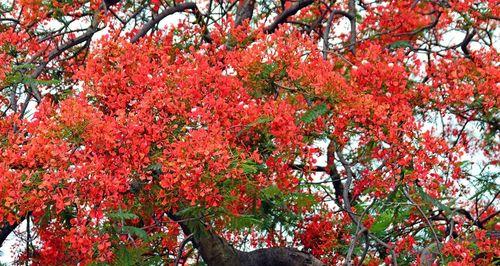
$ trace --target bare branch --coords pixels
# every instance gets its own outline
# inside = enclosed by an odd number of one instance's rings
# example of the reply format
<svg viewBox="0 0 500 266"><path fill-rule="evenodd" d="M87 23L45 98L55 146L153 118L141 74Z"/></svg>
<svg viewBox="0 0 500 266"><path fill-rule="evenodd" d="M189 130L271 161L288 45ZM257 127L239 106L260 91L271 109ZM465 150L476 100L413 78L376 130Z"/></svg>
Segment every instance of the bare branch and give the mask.
<svg viewBox="0 0 500 266"><path fill-rule="evenodd" d="M255 0L243 0L245 1L241 1L239 5L237 10L235 22L236 26L241 25L243 21L248 20L246 19L251 19L253 15L253 11L255 6Z"/></svg>
<svg viewBox="0 0 500 266"><path fill-rule="evenodd" d="M18 221L13 224L12 225L6 222L4 224L0 229L0 247L2 247L4 242L10 234L11 232L15 230L15 228L26 218L24 217L23 217Z"/></svg>
<svg viewBox="0 0 500 266"><path fill-rule="evenodd" d="M418 204L414 202L406 190L403 187L402 191L405 196L417 209L423 217L423 218L429 226L429 227L436 242L437 248L439 253L441 253L441 252L440 248L441 244L439 240L433 225L432 224L425 214L421 208Z"/></svg>
<svg viewBox="0 0 500 266"><path fill-rule="evenodd" d="M0 22L6 21L9 22L14 23L16 25L20 23L18 19L10 18L0 18Z"/></svg>
<svg viewBox="0 0 500 266"><path fill-rule="evenodd" d="M315 1L313 0L299 0L295 5L285 10L279 15L276 18L270 25L264 28L264 32L267 33L272 33L278 28L280 24L284 23L288 18L296 14L297 12L313 3Z"/></svg>
<svg viewBox="0 0 500 266"><path fill-rule="evenodd" d="M85 33L67 42L61 46L59 46L54 49L48 54L47 59L38 66L31 75L31 79L36 79L45 69L49 62L56 58L64 52L73 47L80 44L90 40L95 33L101 29L97 28L100 21L98 18L98 13L101 11L97 11L94 15L90 26ZM38 89L34 86L30 86L30 90L32 91L33 95L38 102L42 101L41 100L41 95ZM102 3L99 10L101 10L106 6Z"/></svg>
<svg viewBox="0 0 500 266"><path fill-rule="evenodd" d="M198 8L195 2L186 2L184 3L175 5L175 6L166 9L151 20L144 25L139 31L131 40L132 43L135 43L157 24L162 20L168 16L176 13L181 12L188 10L198 11Z"/></svg>
<svg viewBox="0 0 500 266"><path fill-rule="evenodd" d="M464 54L466 58L470 58L470 52L467 46L471 42L473 37L474 37L476 33L476 29L473 29L471 33L467 33L464 39L460 45L460 47Z"/></svg>
<svg viewBox="0 0 500 266"><path fill-rule="evenodd" d="M331 29L331 25L335 16L337 15L341 15L346 17L352 22L355 18L351 14L341 10L333 10L330 14L328 21L327 20L327 25L323 34L323 57L326 61L329 45L328 41Z"/></svg>
<svg viewBox="0 0 500 266"><path fill-rule="evenodd" d="M314 166L310 168L307 168L307 170L309 170L313 172L325 172L327 171L325 167L319 166ZM301 171L305 171L306 169L305 165L299 165L293 164L289 166L291 169Z"/></svg>
<svg viewBox="0 0 500 266"><path fill-rule="evenodd" d="M349 13L352 17L350 19L350 41L349 50L353 53L351 54L355 54L356 36L357 33L356 28L356 19L355 21L356 13L356 5L355 0L349 0L348 5Z"/></svg>
<svg viewBox="0 0 500 266"><path fill-rule="evenodd" d="M192 232L191 234L186 237L181 243L179 247L178 253L176 258L174 262L174 266L177 266L179 263L180 259L182 255L182 253L186 244L193 239L194 235Z"/></svg>

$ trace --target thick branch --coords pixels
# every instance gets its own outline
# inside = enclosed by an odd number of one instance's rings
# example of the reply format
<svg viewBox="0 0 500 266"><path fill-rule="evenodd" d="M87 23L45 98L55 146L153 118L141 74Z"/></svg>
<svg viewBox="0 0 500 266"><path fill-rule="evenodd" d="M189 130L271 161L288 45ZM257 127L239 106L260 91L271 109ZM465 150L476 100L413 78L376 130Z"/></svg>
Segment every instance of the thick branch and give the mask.
<svg viewBox="0 0 500 266"><path fill-rule="evenodd" d="M301 266L305 265L318 266L325 266L322 262L310 254L303 252L293 248L284 247L280 247L260 249L249 252L245 252L237 250L232 246L223 238L219 236L211 230L205 227L199 220L187 219L183 219L170 212L167 214L169 218L175 221L179 224L186 235L193 236L191 240L195 248L197 248L204 262L211 266L270 266L274 265L289 266ZM196 232L191 232L191 228L199 228L200 230Z"/></svg>
<svg viewBox="0 0 500 266"><path fill-rule="evenodd" d="M281 247L272 248L260 249L249 252L239 252L239 259L242 266L272 266L276 265L289 266L304 266L308 265L313 266L325 266L322 262L310 254L298 250L293 248Z"/></svg>
<svg viewBox="0 0 500 266"><path fill-rule="evenodd" d="M193 235L192 240L194 247L198 249L205 263L209 265L232 266L237 266L241 265L238 259L238 255L237 250L232 247L226 240L219 236L209 229L205 228L206 229L200 232L191 232L191 228L202 228L204 227L199 220L184 219L170 212L167 214L169 218L175 221L179 224L186 235Z"/></svg>
<svg viewBox="0 0 500 266"><path fill-rule="evenodd" d="M332 184L334 187L335 195L335 199L339 205L340 206L341 206L340 202L343 197L344 189L343 185L341 181L341 177L335 165L335 151L336 149L335 144L333 140L330 140L330 142L327 149L327 162L326 171L329 176L330 176Z"/></svg>
<svg viewBox="0 0 500 266"><path fill-rule="evenodd" d="M236 15L235 23L237 26L242 24L242 22L248 19L251 19L253 15L253 11L255 6L255 0L245 0L239 3Z"/></svg>
<svg viewBox="0 0 500 266"><path fill-rule="evenodd" d="M294 15L299 11L304 8L308 6L314 2L313 0L299 0L296 4L289 8L285 10L279 15L276 18L271 24L264 29L265 34L266 33L272 33L278 28L280 24L284 23L288 18Z"/></svg>
<svg viewBox="0 0 500 266"><path fill-rule="evenodd" d="M198 11L198 9L196 3L192 2L186 2L184 3L175 5L175 6L166 9L151 20L144 25L139 31L131 40L132 43L135 43L157 24L166 17L175 13L182 12L188 10Z"/></svg>
<svg viewBox="0 0 500 266"><path fill-rule="evenodd" d="M473 31L469 34L468 32L466 35L463 41L460 45L460 47L463 52L465 56L465 57L470 58L470 53L468 48L468 44L472 41L472 39L476 33L476 31L474 28Z"/></svg>
<svg viewBox="0 0 500 266"><path fill-rule="evenodd" d="M326 172L326 168L321 166L314 166L310 168L306 168L305 165L299 165L294 164L290 165L290 167L291 169L300 171L304 171L308 170L314 172Z"/></svg>
<svg viewBox="0 0 500 266"><path fill-rule="evenodd" d="M174 262L174 265L178 265L179 262L183 252L185 245L193 238L193 234L192 234L188 236L181 242L181 243L179 248L177 256Z"/></svg>
<svg viewBox="0 0 500 266"><path fill-rule="evenodd" d="M11 225L8 223L4 223L3 227L0 228L0 247L2 247L4 242L7 238L15 229L24 219L24 216L20 221L16 222L15 223Z"/></svg>
<svg viewBox="0 0 500 266"><path fill-rule="evenodd" d="M104 0L104 4L105 3L107 8L111 7L111 6L115 5L121 1L119 0Z"/></svg>

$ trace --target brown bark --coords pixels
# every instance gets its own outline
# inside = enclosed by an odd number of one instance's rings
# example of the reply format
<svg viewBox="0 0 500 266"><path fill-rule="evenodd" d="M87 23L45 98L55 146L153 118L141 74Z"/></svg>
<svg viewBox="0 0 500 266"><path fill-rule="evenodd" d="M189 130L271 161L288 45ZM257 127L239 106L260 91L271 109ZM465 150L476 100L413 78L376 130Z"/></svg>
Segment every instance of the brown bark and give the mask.
<svg viewBox="0 0 500 266"><path fill-rule="evenodd" d="M234 266L243 265L239 260L238 251L232 247L226 240L210 231L201 232L201 236L195 236L194 238L198 247L198 250L205 263L209 265Z"/></svg>
<svg viewBox="0 0 500 266"><path fill-rule="evenodd" d="M239 252L239 259L242 266L311 266L321 266L326 265L310 254L298 250L293 248L283 247L276 247L274 248L259 249L254 251L248 252Z"/></svg>
<svg viewBox="0 0 500 266"><path fill-rule="evenodd" d="M260 249L249 252L240 251L236 249L223 238L219 236L211 230L207 228L201 232L192 233L190 228L204 228L200 221L188 219L184 219L170 212L167 213L169 218L177 222L186 235L193 235L192 243L198 250L204 262L210 266L323 266L326 265L312 255L294 248L284 247L277 247Z"/></svg>
<svg viewBox="0 0 500 266"><path fill-rule="evenodd" d="M187 2L180 4L170 7L166 9L144 25L131 40L132 43L135 43L157 24L166 17L170 15L188 10L193 10L199 12L197 5L193 2Z"/></svg>
<svg viewBox="0 0 500 266"><path fill-rule="evenodd" d="M277 247L260 249L249 252L245 252L237 250L230 245L226 240L215 234L209 231L207 231L205 236L200 237L196 240L198 245L198 249L203 260L210 266L295 266L321 266L325 265L321 261L310 254L293 248L285 247Z"/></svg>
<svg viewBox="0 0 500 266"><path fill-rule="evenodd" d="M253 11L255 6L255 0L244 0L239 4L236 15L235 24L237 25L241 25L243 21L248 20L246 19L251 19L253 15Z"/></svg>
<svg viewBox="0 0 500 266"><path fill-rule="evenodd" d="M290 17L294 15L302 9L310 5L315 1L313 0L299 0L296 4L287 9L285 9L282 13L278 15L274 21L268 26L264 28L264 32L267 33L272 33L283 23Z"/></svg>

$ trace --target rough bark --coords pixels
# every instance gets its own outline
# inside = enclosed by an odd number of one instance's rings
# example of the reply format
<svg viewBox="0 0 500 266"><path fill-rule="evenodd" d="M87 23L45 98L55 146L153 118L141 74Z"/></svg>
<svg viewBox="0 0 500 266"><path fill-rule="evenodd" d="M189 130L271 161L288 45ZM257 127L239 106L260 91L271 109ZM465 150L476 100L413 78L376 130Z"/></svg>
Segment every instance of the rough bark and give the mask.
<svg viewBox="0 0 500 266"><path fill-rule="evenodd" d="M205 232L204 236L196 238L196 240L200 254L204 261L206 263L210 266L321 266L325 265L321 261L310 254L301 251L294 248L284 247L265 248L256 250L249 252L245 252L237 250L230 245L226 240L215 234L209 231L210 232Z"/></svg>
<svg viewBox="0 0 500 266"><path fill-rule="evenodd" d="M250 19L252 18L255 5L255 0L244 0L239 4L236 15L235 24L237 25L241 25L245 20Z"/></svg>
<svg viewBox="0 0 500 266"><path fill-rule="evenodd" d="M195 236L196 245L198 246L198 250L205 263L209 265L231 266L235 266L244 265L240 263L238 251L232 247L226 240L210 231L202 232L200 236Z"/></svg>
<svg viewBox="0 0 500 266"><path fill-rule="evenodd" d="M194 219L184 219L170 212L167 213L169 218L177 222L180 226L185 235L193 235L192 243L194 247L198 249L199 253L205 263L210 266L323 266L326 265L312 255L294 248L284 247L265 248L247 252L237 250L224 239L211 230L207 228L199 232L193 233L190 228L202 228L204 227L199 220Z"/></svg>
<svg viewBox="0 0 500 266"><path fill-rule="evenodd" d="M310 254L303 252L293 248L283 247L276 247L274 248L259 249L254 251L248 252L239 252L239 259L242 266L310 266L321 266L325 264Z"/></svg>

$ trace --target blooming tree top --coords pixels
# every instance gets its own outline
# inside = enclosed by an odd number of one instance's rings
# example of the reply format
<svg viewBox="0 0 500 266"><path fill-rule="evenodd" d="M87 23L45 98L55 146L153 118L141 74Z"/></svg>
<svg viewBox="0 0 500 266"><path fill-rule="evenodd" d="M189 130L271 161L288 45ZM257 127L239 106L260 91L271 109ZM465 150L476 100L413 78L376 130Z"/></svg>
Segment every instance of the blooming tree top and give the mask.
<svg viewBox="0 0 500 266"><path fill-rule="evenodd" d="M132 1L17 0L0 3L0 245L24 220L29 226L20 244L17 261L43 265L130 265L196 264L199 260L211 265L260 265L264 261L300 266L307 260L315 265L416 265L490 265L499 259L498 187L500 70L497 48L499 9L495 1L450 0L380 1L255 1ZM171 23L164 23L171 15L180 18Z"/></svg>

